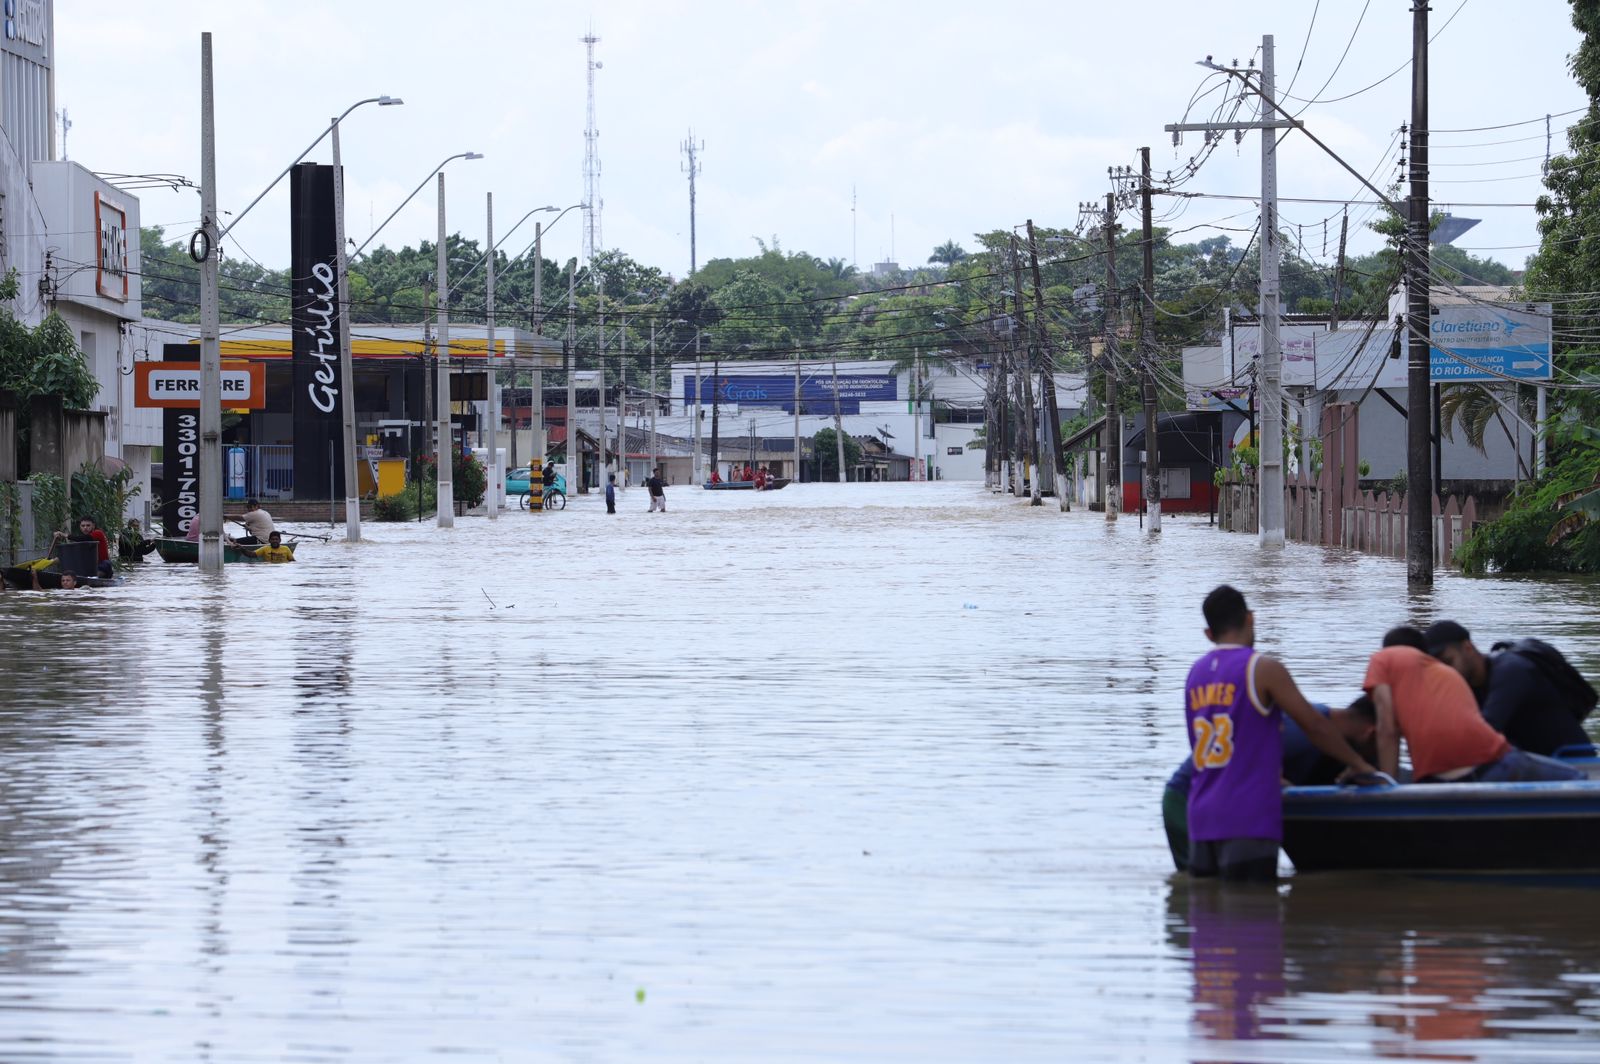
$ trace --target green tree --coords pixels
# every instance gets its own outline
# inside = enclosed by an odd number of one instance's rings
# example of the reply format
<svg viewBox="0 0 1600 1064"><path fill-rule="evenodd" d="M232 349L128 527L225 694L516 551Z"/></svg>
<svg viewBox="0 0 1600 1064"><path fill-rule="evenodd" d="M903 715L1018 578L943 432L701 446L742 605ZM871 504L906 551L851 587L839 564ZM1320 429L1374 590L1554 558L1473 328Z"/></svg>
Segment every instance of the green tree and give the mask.
<svg viewBox="0 0 1600 1064"><path fill-rule="evenodd" d="M819 480L828 481L838 481L838 447L834 429L825 428L818 431L813 438L813 452L818 469ZM860 443L846 432L844 436L845 461L847 468L852 467L859 463L861 455Z"/></svg>
<svg viewBox="0 0 1600 1064"><path fill-rule="evenodd" d="M966 258L968 254L960 245L953 240L948 240L934 249L927 261L931 264L941 264L947 266L952 266Z"/></svg>
<svg viewBox="0 0 1600 1064"><path fill-rule="evenodd" d="M1555 309L1555 359L1558 375L1594 379L1587 367L1597 350L1587 326L1600 304L1600 186L1600 0L1571 0L1573 25L1582 34L1578 49L1569 59L1569 70L1590 101L1585 113L1568 131L1569 152L1552 159L1544 181L1547 192L1537 200L1541 246L1529 261L1525 286L1529 299L1551 301ZM1478 526L1458 558L1471 571L1549 569L1600 572L1600 523L1588 520L1600 479L1600 446L1591 428L1600 412L1600 403L1588 389L1563 389L1553 392L1552 411L1546 425L1550 466L1537 482L1520 487L1501 519Z"/></svg>

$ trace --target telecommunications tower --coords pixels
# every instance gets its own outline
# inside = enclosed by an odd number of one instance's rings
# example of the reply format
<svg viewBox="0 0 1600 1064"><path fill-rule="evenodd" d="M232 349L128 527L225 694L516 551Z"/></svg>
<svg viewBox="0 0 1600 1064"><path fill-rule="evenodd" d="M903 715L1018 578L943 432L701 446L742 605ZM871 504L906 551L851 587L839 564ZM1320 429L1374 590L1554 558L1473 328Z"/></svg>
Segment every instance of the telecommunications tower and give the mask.
<svg viewBox="0 0 1600 1064"><path fill-rule="evenodd" d="M687 138L680 146L686 160L682 168L687 175L689 184L691 276L696 272L697 266L696 231L696 178L701 171L698 153L704 150L704 140L697 142L691 129Z"/></svg>
<svg viewBox="0 0 1600 1064"><path fill-rule="evenodd" d="M586 263L591 262L596 251L602 250L601 225L601 211L603 204L598 195L598 183L601 167L597 149L598 133L596 126L595 93L595 72L604 65L594 58L595 46L600 40L592 31L582 39L587 49L587 119L585 132L583 257Z"/></svg>

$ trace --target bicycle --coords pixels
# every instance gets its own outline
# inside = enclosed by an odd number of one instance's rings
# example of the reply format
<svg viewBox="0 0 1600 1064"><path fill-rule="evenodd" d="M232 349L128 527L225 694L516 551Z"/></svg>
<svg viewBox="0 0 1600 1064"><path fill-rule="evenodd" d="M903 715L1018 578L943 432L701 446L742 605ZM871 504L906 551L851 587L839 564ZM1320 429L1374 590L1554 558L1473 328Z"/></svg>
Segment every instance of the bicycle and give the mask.
<svg viewBox="0 0 1600 1064"><path fill-rule="evenodd" d="M543 509L550 510L564 510L566 503L566 494L559 489L551 488L543 494ZM524 492L519 495L519 507L524 510L530 509L531 503L531 492Z"/></svg>

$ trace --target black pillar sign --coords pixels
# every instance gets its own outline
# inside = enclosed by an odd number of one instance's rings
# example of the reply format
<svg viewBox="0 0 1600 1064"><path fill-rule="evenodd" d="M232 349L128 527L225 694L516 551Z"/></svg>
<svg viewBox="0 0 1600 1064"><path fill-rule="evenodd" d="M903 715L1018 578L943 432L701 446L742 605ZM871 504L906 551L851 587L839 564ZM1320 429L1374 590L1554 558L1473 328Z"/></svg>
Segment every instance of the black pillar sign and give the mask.
<svg viewBox="0 0 1600 1064"><path fill-rule="evenodd" d="M186 536L191 523L198 518L198 459L199 443L198 410L169 407L164 410L163 429L163 469L162 504L160 514L164 535L181 539ZM163 350L163 361L195 362L199 348L188 344L167 344Z"/></svg>
<svg viewBox="0 0 1600 1064"><path fill-rule="evenodd" d="M336 234L334 210L334 167L311 163L296 165L291 174L291 287L294 477L294 495L301 499L325 499L343 497L343 485L341 391L346 385L340 374L340 323L337 311Z"/></svg>

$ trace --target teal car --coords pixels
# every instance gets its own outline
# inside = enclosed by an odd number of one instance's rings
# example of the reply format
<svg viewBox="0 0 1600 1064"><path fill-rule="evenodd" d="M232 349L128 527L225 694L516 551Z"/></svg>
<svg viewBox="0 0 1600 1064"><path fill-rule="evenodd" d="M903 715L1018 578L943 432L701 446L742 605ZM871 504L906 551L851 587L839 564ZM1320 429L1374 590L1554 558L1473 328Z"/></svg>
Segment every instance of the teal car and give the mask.
<svg viewBox="0 0 1600 1064"><path fill-rule="evenodd" d="M527 466L522 466L508 471L505 483L505 494L510 497L530 492L530 480L531 468Z"/></svg>
<svg viewBox="0 0 1600 1064"><path fill-rule="evenodd" d="M531 488L532 467L524 466L513 469L508 473L505 483L505 491L507 499L518 498L522 507L526 509ZM552 486L555 499L547 498L545 502L546 509L563 509L565 504L566 481L564 477L558 473Z"/></svg>

